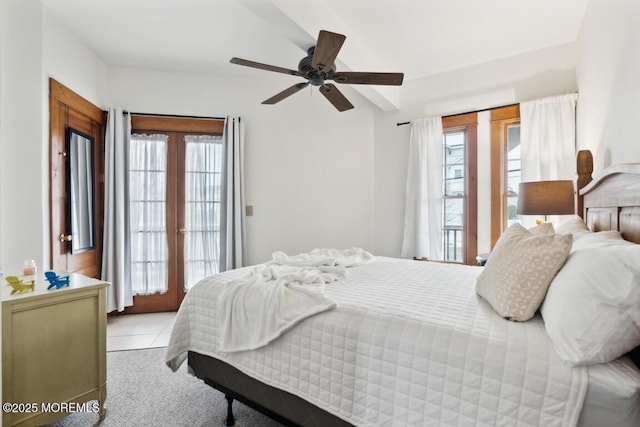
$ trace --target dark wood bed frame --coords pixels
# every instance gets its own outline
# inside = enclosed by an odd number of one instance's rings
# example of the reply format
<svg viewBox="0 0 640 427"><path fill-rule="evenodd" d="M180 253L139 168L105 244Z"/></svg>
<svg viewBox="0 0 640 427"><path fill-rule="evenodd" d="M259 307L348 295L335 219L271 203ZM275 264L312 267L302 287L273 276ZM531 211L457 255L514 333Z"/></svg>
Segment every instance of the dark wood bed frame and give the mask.
<svg viewBox="0 0 640 427"><path fill-rule="evenodd" d="M577 157L576 212L581 216L592 231L619 230L625 239L640 244L640 164L621 164L606 169L592 178L593 166L592 154L588 151L580 151ZM233 399L237 400L288 426L351 426L351 424L297 396L265 384L247 375L228 364L219 360L193 352L188 352L188 363L196 376L212 387L224 393L228 403L228 412L225 425L232 427L235 423L232 408ZM640 348L630 353L635 362L640 368Z"/></svg>
<svg viewBox="0 0 640 427"><path fill-rule="evenodd" d="M586 223L592 231L617 230L621 232L624 239L636 243L640 243L640 164L620 164L605 169L582 187L579 187L578 200L578 207L582 206L582 216ZM590 152L581 151L578 157L580 166L580 160L587 164L592 161Z"/></svg>

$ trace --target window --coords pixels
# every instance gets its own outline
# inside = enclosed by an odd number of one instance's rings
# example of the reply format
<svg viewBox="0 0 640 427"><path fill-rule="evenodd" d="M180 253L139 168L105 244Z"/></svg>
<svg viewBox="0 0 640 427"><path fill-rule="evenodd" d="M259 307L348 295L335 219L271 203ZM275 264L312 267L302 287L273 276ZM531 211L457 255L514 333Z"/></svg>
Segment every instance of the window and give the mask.
<svg viewBox="0 0 640 427"><path fill-rule="evenodd" d="M461 115L443 118L443 206L442 210L443 238L443 255L445 261L469 264L474 264L477 250L477 159L476 151L477 129L477 113Z"/></svg>
<svg viewBox="0 0 640 427"><path fill-rule="evenodd" d="M521 180L520 119L519 105L514 105L495 109L491 111L491 245L493 246L503 231L510 225L521 221L516 211L519 184Z"/></svg>

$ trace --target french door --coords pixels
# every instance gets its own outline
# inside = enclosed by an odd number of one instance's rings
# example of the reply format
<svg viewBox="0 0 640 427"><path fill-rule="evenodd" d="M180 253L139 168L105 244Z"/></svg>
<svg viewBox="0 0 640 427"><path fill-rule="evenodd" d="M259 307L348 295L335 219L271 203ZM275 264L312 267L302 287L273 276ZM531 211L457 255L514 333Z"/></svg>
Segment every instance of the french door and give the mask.
<svg viewBox="0 0 640 427"><path fill-rule="evenodd" d="M132 116L132 131L129 154L129 206L130 266L134 305L125 311L131 313L176 310L190 287L205 277L218 272L219 253L220 195L222 172L222 121L144 116Z"/></svg>

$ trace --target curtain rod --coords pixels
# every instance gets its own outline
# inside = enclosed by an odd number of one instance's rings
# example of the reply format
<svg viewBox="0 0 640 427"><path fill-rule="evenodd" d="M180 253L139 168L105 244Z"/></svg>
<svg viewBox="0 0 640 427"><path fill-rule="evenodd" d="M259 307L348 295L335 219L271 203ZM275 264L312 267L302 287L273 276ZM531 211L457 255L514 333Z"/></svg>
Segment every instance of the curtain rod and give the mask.
<svg viewBox="0 0 640 427"><path fill-rule="evenodd" d="M490 111L494 109L510 107L515 106L520 104L518 103L513 103L515 104L510 104L492 107L471 111L442 116L442 118L447 118L459 116L472 113L477 113L481 112ZM401 126L411 124L410 120L406 122L401 122L396 124L397 126Z"/></svg>
<svg viewBox="0 0 640 427"><path fill-rule="evenodd" d="M127 114L143 116L164 117L182 118L189 119L202 119L221 120L225 120L225 117L218 117L196 116L186 115L168 114L152 113L130 112L123 110L123 114Z"/></svg>

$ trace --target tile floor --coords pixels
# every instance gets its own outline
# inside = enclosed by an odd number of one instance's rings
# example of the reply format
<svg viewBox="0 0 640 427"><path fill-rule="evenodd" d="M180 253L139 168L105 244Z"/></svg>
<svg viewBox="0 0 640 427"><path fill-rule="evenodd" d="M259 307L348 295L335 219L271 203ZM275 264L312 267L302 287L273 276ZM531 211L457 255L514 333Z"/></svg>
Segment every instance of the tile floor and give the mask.
<svg viewBox="0 0 640 427"><path fill-rule="evenodd" d="M163 312L161 313L135 314L120 315L107 318L107 351L114 351L138 349L157 347L164 347L168 345L170 333L172 328L176 312Z"/></svg>

